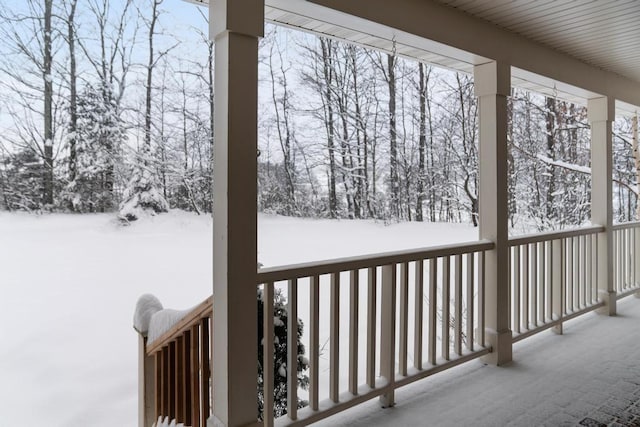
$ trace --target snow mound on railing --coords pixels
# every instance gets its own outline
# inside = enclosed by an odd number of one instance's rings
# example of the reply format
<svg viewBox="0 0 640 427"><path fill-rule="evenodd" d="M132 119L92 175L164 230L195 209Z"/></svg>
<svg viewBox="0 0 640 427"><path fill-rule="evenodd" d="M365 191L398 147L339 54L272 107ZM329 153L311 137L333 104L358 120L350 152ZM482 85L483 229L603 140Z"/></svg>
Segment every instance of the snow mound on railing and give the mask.
<svg viewBox="0 0 640 427"><path fill-rule="evenodd" d="M163 420L162 417L158 417L158 418L157 422L152 426L157 427L185 427L183 423L176 423L175 419L169 422L169 418L167 417L166 416Z"/></svg>
<svg viewBox="0 0 640 427"><path fill-rule="evenodd" d="M181 310L165 309L154 313L151 317L148 332L148 342L149 344L160 338L163 334L169 330L188 314L193 309Z"/></svg>
<svg viewBox="0 0 640 427"><path fill-rule="evenodd" d="M144 294L138 299L134 315L134 329L144 335L149 331L150 323L152 316L163 309L163 307L159 300L153 294Z"/></svg>
<svg viewBox="0 0 640 427"><path fill-rule="evenodd" d="M193 307L185 310L164 309L158 298L151 294L144 294L138 299L134 316L134 329L143 335L146 335L149 344L155 341L168 331L193 310Z"/></svg>

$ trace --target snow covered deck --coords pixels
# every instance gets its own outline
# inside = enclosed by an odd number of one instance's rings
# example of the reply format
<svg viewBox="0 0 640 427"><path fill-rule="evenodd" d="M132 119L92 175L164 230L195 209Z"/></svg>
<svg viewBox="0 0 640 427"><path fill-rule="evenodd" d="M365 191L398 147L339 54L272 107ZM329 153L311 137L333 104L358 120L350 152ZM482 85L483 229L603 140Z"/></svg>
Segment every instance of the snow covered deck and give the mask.
<svg viewBox="0 0 640 427"><path fill-rule="evenodd" d="M418 426L422 425L445 426L493 426L634 425L640 424L640 301L631 296L619 302L618 315L611 317L591 313L565 324L564 335L557 335L548 331L514 344L513 362L503 367L488 366L477 360L397 390L395 408L382 409L376 399L327 419L317 425L328 426Z"/></svg>
<svg viewBox="0 0 640 427"><path fill-rule="evenodd" d="M377 256L365 263L361 260L291 268L285 271L255 271L257 247L256 160L258 117L258 43L264 32L265 2L241 2L228 0L210 3L210 32L216 48L215 85L217 89L215 103L216 140L214 158L213 295L224 296L213 300L212 334L213 412L208 422L215 425L238 426L255 425L256 375L249 367L259 346L255 293L249 283L264 287L265 296L274 291L275 282L287 282L289 318L296 318L299 286L311 289L311 322L309 408L296 411L297 396L289 392L287 420L274 420L268 412L271 381L265 374L265 425L305 425L380 395L385 405L393 406L395 389L453 366L455 361L470 361L469 353L499 367L513 361L513 342L549 328L560 329L564 321L600 308L614 317L618 298L640 290L637 274L640 249L639 224L622 231L613 226L613 126L618 102L639 105L640 93L636 77L622 77L610 69L597 69L585 57L577 58L483 20L428 2L341 1L329 0L273 2L298 22L318 12L326 23L356 34L387 34L387 50L394 52L402 37L428 44L436 53L466 61L473 66L474 93L478 100L478 247L450 247L440 250ZM591 144L591 227L552 235L509 238L509 97L518 69L539 76L555 89L560 83L576 88L587 105ZM315 331L329 323L329 405L319 405L318 354L321 348ZM498 375L520 376L509 367L481 383L472 396L485 396L485 388L500 387L511 398L499 400L499 407L515 407L520 381L503 386ZM439 425L436 419L428 423L428 412L443 413L439 405L427 412L419 402L420 414L404 421L393 409L394 419L380 421L385 425ZM364 297L359 284L367 282L367 343L360 343L359 303ZM272 349L269 306L264 309L264 365L270 369ZM428 333L424 334L423 277L429 277ZM451 400L453 412L473 414L473 422L451 423L476 425L480 414L464 407L466 402ZM361 388L359 354L367 354L366 388ZM287 370L296 372L295 346L288 346ZM349 302L349 328L343 327L340 300ZM319 287L329 290L330 305L318 304ZM342 382L342 359L348 359L347 381ZM478 409L488 416L498 414L479 403ZM295 387L295 375L288 374L288 391ZM295 327L288 327L289 343L295 339ZM341 346L341 332L349 337L349 346ZM573 359L556 356L573 367L579 366ZM604 346L598 347L612 355L618 347ZM318 305L329 311L322 322ZM339 294L349 287L349 300ZM418 296L410 306L410 290ZM339 238L333 245L340 246L346 239Z"/></svg>
<svg viewBox="0 0 640 427"><path fill-rule="evenodd" d="M639 222L612 226L614 254L611 265L615 285L611 295L596 287L604 246L597 241L607 231L601 225L511 238L508 243L508 294L502 307L509 323L509 360L493 362L498 344L487 339L493 330L486 328L487 254L495 245L486 240L259 269L256 284L264 295L261 366L273 367L264 373L264 426L307 425L325 419L332 425L376 418L361 425L421 425L435 413L439 418L428 425L476 425L488 418L485 425L541 425L585 422L594 425L635 421L635 399L640 397L640 377L632 378L634 366L614 363L634 359L640 347L627 347L633 354L625 354L617 348L635 335L632 327L640 313L639 301L623 302L632 315L616 316L616 302L640 290ZM192 337L208 337L216 322L210 315L203 322L201 313L211 313L211 301L208 308L195 310L177 325L160 340L142 347L140 384L144 384L140 412L147 420L163 416L188 424L198 418L203 426L209 415L208 399L190 398L208 394L209 357L209 341L200 343ZM287 372L298 372L298 346L288 346L287 363L274 361L274 297L276 290L285 295L289 319L301 318L308 334L288 323L286 342L301 340L308 351L308 395L286 394L287 416L277 415L274 382L276 374L287 378L287 389L298 389L298 379ZM568 336L549 336L548 328L562 334L565 324L581 316L589 321L569 323ZM379 406L393 406L397 402L400 407L381 413ZM507 368L480 369L487 363ZM308 403L298 408L299 399L308 399ZM203 381L191 381L204 371ZM406 404L410 411L396 412ZM517 355L512 364L512 345ZM337 419L332 416L345 410ZM194 330L201 323L204 329Z"/></svg>

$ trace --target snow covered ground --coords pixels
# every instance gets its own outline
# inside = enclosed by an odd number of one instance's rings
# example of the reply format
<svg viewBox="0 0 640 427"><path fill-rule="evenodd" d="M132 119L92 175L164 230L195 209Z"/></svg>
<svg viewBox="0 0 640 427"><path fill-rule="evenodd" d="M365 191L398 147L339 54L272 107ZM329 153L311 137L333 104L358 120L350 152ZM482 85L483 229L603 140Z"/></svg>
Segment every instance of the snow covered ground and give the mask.
<svg viewBox="0 0 640 427"><path fill-rule="evenodd" d="M119 226L112 215L33 215L0 213L0 426L136 426L137 420L137 335L132 326L136 301L144 292L156 295L166 308L184 309L201 302L211 293L211 222L209 218L180 212L171 212L125 227ZM473 240L477 237L476 230L467 225L411 224L386 224L369 221L337 221L300 219L261 215L259 219L259 261L268 266Z"/></svg>

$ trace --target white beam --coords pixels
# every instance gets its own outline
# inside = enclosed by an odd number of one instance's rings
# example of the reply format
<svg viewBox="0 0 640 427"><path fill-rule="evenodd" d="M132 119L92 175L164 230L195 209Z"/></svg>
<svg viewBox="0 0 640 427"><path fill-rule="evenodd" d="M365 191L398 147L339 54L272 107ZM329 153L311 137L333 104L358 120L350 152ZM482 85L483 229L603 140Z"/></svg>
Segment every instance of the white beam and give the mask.
<svg viewBox="0 0 640 427"><path fill-rule="evenodd" d="M257 260L257 124L258 40L263 35L264 3L259 0L215 0L210 7L210 34L215 43L215 112L213 238L213 324L212 357L213 413L208 426L243 426L257 424L257 304L256 300Z"/></svg>

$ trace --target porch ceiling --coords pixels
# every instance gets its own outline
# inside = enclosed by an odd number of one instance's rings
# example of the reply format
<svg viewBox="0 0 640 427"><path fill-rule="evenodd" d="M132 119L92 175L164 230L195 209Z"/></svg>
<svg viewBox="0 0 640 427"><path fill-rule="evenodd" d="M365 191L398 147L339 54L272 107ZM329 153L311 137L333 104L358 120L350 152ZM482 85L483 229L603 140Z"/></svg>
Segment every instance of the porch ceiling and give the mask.
<svg viewBox="0 0 640 427"><path fill-rule="evenodd" d="M435 0L440 3L452 7L475 17L571 56L596 67L619 74L640 83L640 3L636 0L494 0L490 2L471 0Z"/></svg>
<svg viewBox="0 0 640 427"><path fill-rule="evenodd" d="M498 0L487 1L469 0L403 0L392 6L385 2L314 0L265 0L265 21L342 40L366 47L389 52L393 50L399 55L462 72L471 73L474 65L489 61L489 55L483 56L480 52L500 51L500 46L489 49L478 48L475 52L464 49L465 42L452 46L436 38L430 39L382 24L385 11L375 9L379 6L388 11L387 15L398 15L394 9L406 8L410 11L438 15L448 21L450 14L438 11L437 7L451 10L481 24L476 30L487 31L487 26L494 28L517 44L524 40L603 71L602 76L613 75L621 76L623 80L633 84L633 99L640 98L640 24L640 2L633 0ZM512 85L581 104L589 98L597 96L597 92L533 72L516 66L512 72ZM638 107L624 102L617 102L619 114L631 114ZM462 29L445 25L446 31L457 33ZM509 51L532 46L532 45L507 46ZM208 4L210 0L186 0L195 3ZM568 75L572 73L566 70L551 74ZM601 78L593 76L586 79L592 81ZM424 9L420 9L420 4L431 5ZM584 73L584 68L574 73Z"/></svg>

